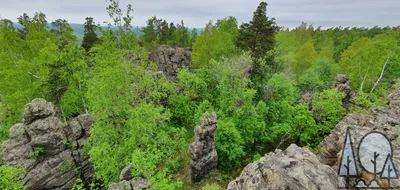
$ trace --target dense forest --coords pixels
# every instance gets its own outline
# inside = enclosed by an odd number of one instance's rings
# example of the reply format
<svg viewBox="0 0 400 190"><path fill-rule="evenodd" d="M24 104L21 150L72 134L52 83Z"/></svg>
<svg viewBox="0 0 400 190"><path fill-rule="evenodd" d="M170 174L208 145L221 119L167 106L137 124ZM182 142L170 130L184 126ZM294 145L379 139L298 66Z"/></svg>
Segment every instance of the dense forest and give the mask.
<svg viewBox="0 0 400 190"><path fill-rule="evenodd" d="M133 166L132 175L147 177L154 189L224 189L228 181L238 176L238 172L247 164L278 148L283 148L291 143L317 151L316 146L347 113L362 112L385 104L385 99L390 89L400 86L400 27L347 28L339 27L325 29L302 23L293 30L277 25L275 19L267 16L267 3L261 2L253 14L252 20L241 24L232 16L208 22L201 31L190 29L182 22L175 24L156 17L149 18L146 26L139 29L133 26L132 6L119 5L118 1L110 0L110 5L106 9L113 22L106 27L96 25L92 17L85 18L83 43L79 44L68 21L59 19L48 24L45 14L40 12L32 16L24 14L17 21L22 27L16 28L12 20L0 19L0 144L7 140L10 127L21 121L25 104L36 98L43 98L59 107L64 123L83 113L89 113L95 120L85 147L95 171L95 181L90 185L90 189L99 189L119 180L120 171L126 166ZM188 178L189 144L193 142L194 128L204 113L216 112L219 121L215 137L218 156L218 168L205 179L195 184ZM192 67L179 69L177 80L172 81L164 77L153 77L158 70L157 65L149 60L149 52L160 44L192 49ZM24 184L21 178L25 169L7 166L0 163L0 189L23 189ZM345 74L352 81L351 87L358 94L344 106L345 93L336 91L333 85L336 74ZM77 179L74 190L87 188ZM310 96L308 101L303 100L306 94Z"/></svg>

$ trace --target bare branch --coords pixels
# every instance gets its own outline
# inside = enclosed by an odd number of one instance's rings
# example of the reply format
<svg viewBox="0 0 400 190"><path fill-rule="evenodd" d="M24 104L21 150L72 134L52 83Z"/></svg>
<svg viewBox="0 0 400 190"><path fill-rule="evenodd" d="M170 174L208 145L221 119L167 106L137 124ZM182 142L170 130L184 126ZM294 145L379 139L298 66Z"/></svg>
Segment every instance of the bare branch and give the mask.
<svg viewBox="0 0 400 190"><path fill-rule="evenodd" d="M81 98L85 111L86 114L88 114L88 112L85 101L84 97L82 96ZM78 86L79 84L79 89L81 89L81 83L79 80Z"/></svg>
<svg viewBox="0 0 400 190"><path fill-rule="evenodd" d="M27 71L28 74L38 79L41 77L38 77L38 76L34 74L29 71Z"/></svg>
<svg viewBox="0 0 400 190"><path fill-rule="evenodd" d="M369 71L371 64L369 64L368 68L363 78L361 78L362 80L362 82L360 86L360 90L359 90L361 94L363 90L363 87L364 83Z"/></svg>
<svg viewBox="0 0 400 190"><path fill-rule="evenodd" d="M388 57L382 69L380 76L376 82L375 82L373 87L370 92L371 94L375 89L376 87L379 83L383 76L385 69L387 65L390 60L390 57Z"/></svg>

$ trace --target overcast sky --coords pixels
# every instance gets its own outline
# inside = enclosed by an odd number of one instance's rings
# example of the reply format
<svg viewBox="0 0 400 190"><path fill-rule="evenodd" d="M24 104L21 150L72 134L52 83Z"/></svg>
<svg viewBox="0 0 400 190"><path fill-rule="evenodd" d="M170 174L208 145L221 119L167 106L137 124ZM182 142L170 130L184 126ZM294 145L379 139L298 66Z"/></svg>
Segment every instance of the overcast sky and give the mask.
<svg viewBox="0 0 400 190"><path fill-rule="evenodd" d="M372 27L376 25L381 26L396 26L400 25L400 0L268 0L267 15L270 17L275 17L279 25L291 28L297 26L303 21L309 24L326 28L334 26L343 26ZM239 23L248 22L252 17L253 13L261 0L120 0L121 7L125 8L128 3L132 4L134 20L132 24L136 26L143 26L148 18L154 15L170 22L179 22L184 19L185 24L190 27L203 27L210 20L214 21L229 16L234 16L238 19ZM31 15L40 11L46 13L49 22L50 21L60 18L68 20L71 23L84 23L86 17L90 16L94 18L96 22L110 21L106 12L105 8L107 4L106 0L0 0L0 17L9 19L15 21L18 16L25 12Z"/></svg>

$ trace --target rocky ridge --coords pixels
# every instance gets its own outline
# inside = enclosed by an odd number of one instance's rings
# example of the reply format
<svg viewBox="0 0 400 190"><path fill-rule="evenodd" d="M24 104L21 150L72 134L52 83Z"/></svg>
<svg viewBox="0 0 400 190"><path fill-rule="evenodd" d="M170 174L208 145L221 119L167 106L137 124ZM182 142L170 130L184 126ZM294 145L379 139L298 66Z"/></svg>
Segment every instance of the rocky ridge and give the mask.
<svg viewBox="0 0 400 190"><path fill-rule="evenodd" d="M174 81L177 77L178 69L184 67L190 67L192 64L191 57L191 53L190 49L180 48L175 48L170 46L164 45L160 45L162 46L157 47L150 52L150 54L149 59L157 64L158 67L161 72L170 80Z"/></svg>
<svg viewBox="0 0 400 190"><path fill-rule="evenodd" d="M195 126L195 141L190 145L190 149L191 163L190 162L191 170L191 177L193 182L198 182L212 170L216 168L218 161L218 157L217 152L215 146L215 132L217 128L217 117L214 111L212 114L206 113L204 114L200 121L200 125Z"/></svg>
<svg viewBox="0 0 400 190"><path fill-rule="evenodd" d="M400 166L400 89L397 89L387 97L388 105L380 108L371 108L366 114L359 113L349 114L332 130L330 135L323 140L319 145L318 148L321 153L318 155L321 162L330 166L336 170L338 170L343 146L345 140L347 128L350 131L352 143L356 159L358 156L358 150L361 138L368 133L374 131L380 132L387 136L392 146L393 154L393 162L395 166ZM363 172L359 166L358 168L358 172L364 180L368 181L372 180L373 175ZM391 180L391 186L400 186L400 180ZM378 183L384 186L387 184L386 180L382 181L378 179ZM356 182L352 181L350 185L355 185ZM358 159L356 160L358 167L360 164Z"/></svg>
<svg viewBox="0 0 400 190"><path fill-rule="evenodd" d="M277 150L275 152L271 152L267 154L259 160L246 166L239 177L229 183L227 190L236 190L259 189L267 190L290 189L300 190L301 189L315 190L320 189L336 189L338 182L336 171L324 164L320 163L316 155L311 152L306 148L302 148L292 143L285 151Z"/></svg>
<svg viewBox="0 0 400 190"><path fill-rule="evenodd" d="M24 182L28 189L51 189L58 190L71 189L79 177L88 185L91 181L93 176L93 170L89 162L89 157L82 149L84 141L88 138L88 132L92 122L92 118L87 114L78 116L67 124L63 123L58 117L58 110L53 104L42 99L36 99L26 105L24 112L24 119L23 123L19 123L10 128L9 133L9 140L5 141L2 146L2 160L4 164L16 167L21 167L26 169L26 175L24 178Z"/></svg>

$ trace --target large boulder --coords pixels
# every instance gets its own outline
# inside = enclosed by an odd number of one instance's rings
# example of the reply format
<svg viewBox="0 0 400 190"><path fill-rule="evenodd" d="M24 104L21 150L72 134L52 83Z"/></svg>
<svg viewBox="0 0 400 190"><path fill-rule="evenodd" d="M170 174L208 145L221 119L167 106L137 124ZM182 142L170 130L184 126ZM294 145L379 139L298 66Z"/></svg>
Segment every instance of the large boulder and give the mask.
<svg viewBox="0 0 400 190"><path fill-rule="evenodd" d="M331 132L332 133L319 144L318 148L320 152L318 156L321 162L330 166L337 171L339 167L342 151L346 136L347 128L350 134L357 166L360 166L358 155L359 144L362 138L368 133L375 131L383 133L391 143L393 152L393 165L399 167L400 165L400 89L396 90L387 97L388 105L380 108L373 108L368 111L368 113L364 114L359 113L347 115ZM363 171L361 167L357 167L357 172L368 184L374 177L374 176ZM400 186L400 180L391 180L391 187ZM378 183L384 186L387 186L387 180L378 180ZM358 182L354 180L349 182L350 187Z"/></svg>
<svg viewBox="0 0 400 190"><path fill-rule="evenodd" d="M156 48L151 51L149 59L157 64L159 71L163 71L162 72L168 79L172 80L176 80L178 69L184 67L190 67L192 63L191 58L191 51L188 49L180 48L176 48L169 46L163 45Z"/></svg>
<svg viewBox="0 0 400 190"><path fill-rule="evenodd" d="M287 189L300 190L305 189L309 190L326 189L336 189L338 182L336 171L330 167L319 162L318 157L306 148L301 148L292 143L285 151L277 150L266 155L259 160L246 166L239 177L234 180L235 181L230 182L227 189L232 190L263 189L268 190Z"/></svg>
<svg viewBox="0 0 400 190"><path fill-rule="evenodd" d="M24 178L25 185L30 189L71 189L79 177L83 178L85 183L89 184L93 176L93 170L89 162L89 157L81 149L88 136L88 131L92 123L91 117L87 114L76 117L68 124L64 124L57 116L57 109L53 104L42 99L36 99L26 105L24 112L24 123L19 123L10 128L9 133L9 140L5 141L2 146L2 159L3 163L10 166L21 167L26 169L26 175ZM76 168L80 168L80 172L76 171Z"/></svg>
<svg viewBox="0 0 400 190"><path fill-rule="evenodd" d="M216 168L218 161L218 157L217 152L215 146L215 139L214 134L216 130L217 126L217 117L214 111L211 114L207 113L204 114L200 121L200 125L195 126L195 141L190 145L191 165L190 163L191 169L191 177L193 182L198 182L212 170Z"/></svg>

